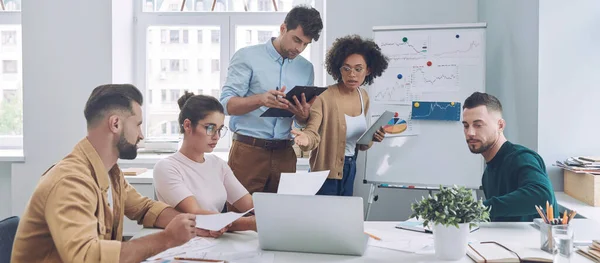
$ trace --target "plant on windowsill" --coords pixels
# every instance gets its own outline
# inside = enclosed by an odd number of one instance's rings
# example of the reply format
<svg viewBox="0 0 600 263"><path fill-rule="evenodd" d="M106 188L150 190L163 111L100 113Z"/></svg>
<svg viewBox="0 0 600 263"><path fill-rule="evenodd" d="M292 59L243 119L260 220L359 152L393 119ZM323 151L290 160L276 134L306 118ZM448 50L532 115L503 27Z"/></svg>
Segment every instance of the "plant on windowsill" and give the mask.
<svg viewBox="0 0 600 263"><path fill-rule="evenodd" d="M457 260L463 257L466 253L470 228L476 226L477 223L489 221L490 208L484 206L482 200L474 200L472 191L463 187L444 187L440 186L440 191L433 196L423 197L422 200L412 204L411 207L414 213L410 216L423 221L423 226L431 226L434 237L435 252L437 257L444 260Z"/></svg>

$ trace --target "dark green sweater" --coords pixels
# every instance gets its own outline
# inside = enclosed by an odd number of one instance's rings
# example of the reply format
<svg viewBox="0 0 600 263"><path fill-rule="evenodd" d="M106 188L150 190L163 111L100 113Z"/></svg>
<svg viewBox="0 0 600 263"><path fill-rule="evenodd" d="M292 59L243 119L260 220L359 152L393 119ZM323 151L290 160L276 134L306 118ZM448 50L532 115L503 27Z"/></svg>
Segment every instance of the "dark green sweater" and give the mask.
<svg viewBox="0 0 600 263"><path fill-rule="evenodd" d="M491 222L499 222L503 221L514 222L532 222L534 218L540 218L534 206L539 205L545 210L547 201L554 206L554 217L558 217L558 209L552 185L548 177L543 159L535 152L525 147L507 141L503 144L498 152L492 160L488 162L482 178L482 186L487 200L484 201L484 205L492 207L490 216Z"/></svg>

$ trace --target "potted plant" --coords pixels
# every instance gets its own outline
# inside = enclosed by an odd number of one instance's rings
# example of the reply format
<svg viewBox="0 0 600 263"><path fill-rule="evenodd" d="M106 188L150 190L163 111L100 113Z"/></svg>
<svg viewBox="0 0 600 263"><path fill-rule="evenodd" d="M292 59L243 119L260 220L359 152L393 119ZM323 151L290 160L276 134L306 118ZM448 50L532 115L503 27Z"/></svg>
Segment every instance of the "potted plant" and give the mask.
<svg viewBox="0 0 600 263"><path fill-rule="evenodd" d="M434 244L436 257L443 260L457 260L463 257L466 253L468 242L468 237L471 227L476 226L476 223L489 221L489 209L484 206L482 200L477 201L473 198L472 191L463 187L444 187L440 186L440 191L433 196L429 195L428 198L423 197L422 200L412 204L410 208L414 211L411 217L416 217L417 220L423 220L423 227L431 227L434 237Z"/></svg>

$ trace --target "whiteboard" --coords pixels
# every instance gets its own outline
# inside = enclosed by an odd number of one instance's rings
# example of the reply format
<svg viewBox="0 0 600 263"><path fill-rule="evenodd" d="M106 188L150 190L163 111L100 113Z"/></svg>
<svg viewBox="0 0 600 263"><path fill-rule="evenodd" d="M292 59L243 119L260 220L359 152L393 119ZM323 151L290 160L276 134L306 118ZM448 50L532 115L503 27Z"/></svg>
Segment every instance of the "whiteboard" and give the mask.
<svg viewBox="0 0 600 263"><path fill-rule="evenodd" d="M398 113L396 131L390 126L391 132L400 132L396 134L387 134L383 142L374 144L366 153L365 183L425 186L443 186L460 185L477 189L481 184L481 178L484 168L484 161L480 154L474 154L469 151L464 135L461 114L463 101L475 91L485 91L485 23L469 24L373 27L373 39L390 59L388 68L368 89L371 101L368 122L371 123L382 111L389 110Z"/></svg>

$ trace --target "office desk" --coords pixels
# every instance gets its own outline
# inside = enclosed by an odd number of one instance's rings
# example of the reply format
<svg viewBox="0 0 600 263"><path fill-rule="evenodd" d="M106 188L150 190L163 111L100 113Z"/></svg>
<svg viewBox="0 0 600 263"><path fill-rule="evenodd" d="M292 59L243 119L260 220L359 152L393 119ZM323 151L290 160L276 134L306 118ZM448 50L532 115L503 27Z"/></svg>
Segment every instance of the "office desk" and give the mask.
<svg viewBox="0 0 600 263"><path fill-rule="evenodd" d="M275 263L332 262L356 263L365 262L385 263L400 262L449 262L437 260L433 254L427 255L421 255L391 250L369 246L366 252L362 257L304 253L283 252L268 251L275 254ZM528 247L539 248L540 242L539 232L529 223L487 223L481 225L481 228L471 234L470 239L478 241L488 241L507 242L519 244ZM256 232L246 231L247 232L227 233L218 239L219 243L209 251L224 252L235 252L260 251ZM418 234L420 233L396 229L394 226L399 222L365 222L365 229L374 229L380 231L401 231L410 235ZM142 236L161 231L160 229L143 229L132 238L138 238ZM577 254L574 254L570 263L583 262L592 262ZM457 262L474 262L466 256ZM590 223L587 219L578 219L583 223ZM600 231L600 227L596 230Z"/></svg>
<svg viewBox="0 0 600 263"><path fill-rule="evenodd" d="M555 196L557 200L558 205L563 207L563 208L576 211L580 216L593 220L600 224L600 207L596 207L589 205L570 196L563 192L555 192Z"/></svg>

